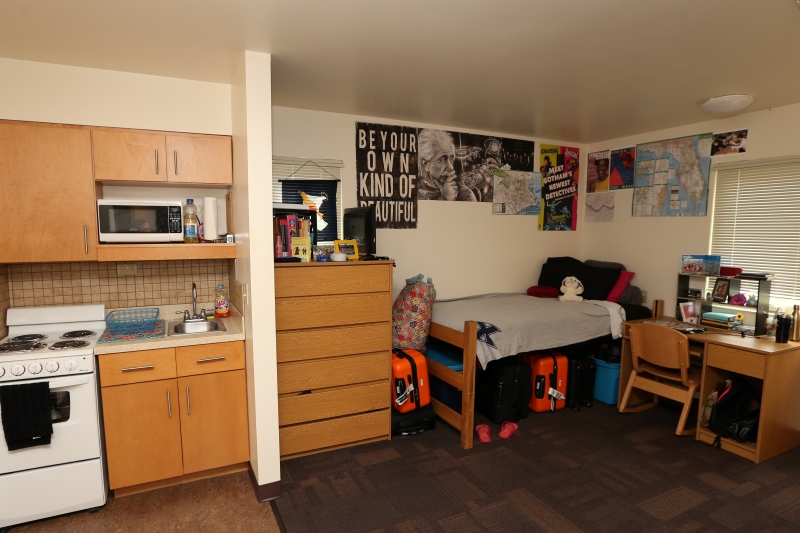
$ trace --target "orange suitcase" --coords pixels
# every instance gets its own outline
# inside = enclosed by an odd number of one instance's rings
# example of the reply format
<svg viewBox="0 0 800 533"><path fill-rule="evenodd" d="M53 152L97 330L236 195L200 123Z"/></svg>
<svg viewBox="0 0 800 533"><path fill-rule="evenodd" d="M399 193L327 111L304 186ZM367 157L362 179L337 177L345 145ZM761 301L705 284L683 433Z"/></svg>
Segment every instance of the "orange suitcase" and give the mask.
<svg viewBox="0 0 800 533"><path fill-rule="evenodd" d="M566 356L553 352L544 354L533 354L524 356L524 361L532 368L532 380L533 392L528 407L535 412L543 412L559 410L564 408L566 404L567 380L569 363Z"/></svg>
<svg viewBox="0 0 800 533"><path fill-rule="evenodd" d="M430 404L430 391L426 357L418 351L413 349L395 351L392 356L393 400L393 406L399 413L406 413Z"/></svg>

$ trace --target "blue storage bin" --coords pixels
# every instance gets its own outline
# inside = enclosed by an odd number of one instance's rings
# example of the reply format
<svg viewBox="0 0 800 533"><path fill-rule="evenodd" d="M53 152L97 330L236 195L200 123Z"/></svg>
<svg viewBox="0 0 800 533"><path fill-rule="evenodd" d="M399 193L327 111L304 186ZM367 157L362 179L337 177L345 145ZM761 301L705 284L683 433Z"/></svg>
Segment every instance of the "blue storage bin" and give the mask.
<svg viewBox="0 0 800 533"><path fill-rule="evenodd" d="M620 364L609 363L601 360L596 360L597 367L596 372L595 379L594 398L606 404L617 405L620 375Z"/></svg>

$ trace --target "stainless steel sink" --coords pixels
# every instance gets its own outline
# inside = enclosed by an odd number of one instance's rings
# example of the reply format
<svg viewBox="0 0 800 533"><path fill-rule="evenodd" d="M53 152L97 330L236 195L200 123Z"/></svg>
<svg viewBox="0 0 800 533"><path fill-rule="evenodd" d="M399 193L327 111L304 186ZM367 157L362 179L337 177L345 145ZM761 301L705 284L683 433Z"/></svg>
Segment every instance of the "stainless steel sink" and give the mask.
<svg viewBox="0 0 800 533"><path fill-rule="evenodd" d="M195 322L189 322L177 321L169 323L167 329L168 335L187 335L216 332L223 332L227 330L221 321L215 319Z"/></svg>

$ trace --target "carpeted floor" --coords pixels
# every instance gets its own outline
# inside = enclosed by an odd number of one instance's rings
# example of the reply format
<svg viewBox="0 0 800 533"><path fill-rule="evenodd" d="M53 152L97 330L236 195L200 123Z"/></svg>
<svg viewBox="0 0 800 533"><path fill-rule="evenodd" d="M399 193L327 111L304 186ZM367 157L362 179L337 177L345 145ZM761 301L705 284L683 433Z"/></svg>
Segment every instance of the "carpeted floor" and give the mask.
<svg viewBox="0 0 800 533"><path fill-rule="evenodd" d="M96 513L80 512L44 520L13 528L13 533L151 533L155 532L230 533L279 533L279 528L269 503L258 503L246 471L118 498L110 498L107 504Z"/></svg>
<svg viewBox="0 0 800 533"><path fill-rule="evenodd" d="M619 414L614 407L600 404L588 410L535 414L520 422L521 429L507 441L496 438L499 427L492 425L493 442L485 445L477 441L472 450L461 450L456 431L440 421L434 431L282 462L283 497L276 502L288 533L383 532L552 532L698 532L703 531L800 532L800 448L758 465L687 437L673 435L679 412L662 407L639 413ZM479 415L476 423L487 422Z"/></svg>

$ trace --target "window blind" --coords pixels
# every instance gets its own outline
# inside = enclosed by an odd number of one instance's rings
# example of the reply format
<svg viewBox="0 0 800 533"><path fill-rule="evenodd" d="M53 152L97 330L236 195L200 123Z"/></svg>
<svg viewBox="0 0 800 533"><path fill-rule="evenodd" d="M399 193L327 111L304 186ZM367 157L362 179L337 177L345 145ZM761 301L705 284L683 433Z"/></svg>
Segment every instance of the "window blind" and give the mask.
<svg viewBox="0 0 800 533"><path fill-rule="evenodd" d="M273 172L272 182L273 188L273 203L284 203L284 183L310 182L319 181L319 187L310 186L306 192L310 195L319 198L325 196L330 201L335 202L335 234L329 235L329 239L320 238L319 244L332 243L333 239L342 239L342 219L343 215L341 178L344 165L342 160L315 159L278 156L274 156L272 164ZM332 182L337 183L335 201L328 193L331 189Z"/></svg>
<svg viewBox="0 0 800 533"><path fill-rule="evenodd" d="M716 171L716 182L710 253L722 256L722 264L743 268L745 272L768 272L777 275L771 285L771 298L800 301L800 161L780 164L750 165L737 168L727 168ZM743 286L743 292L752 292L752 288Z"/></svg>

